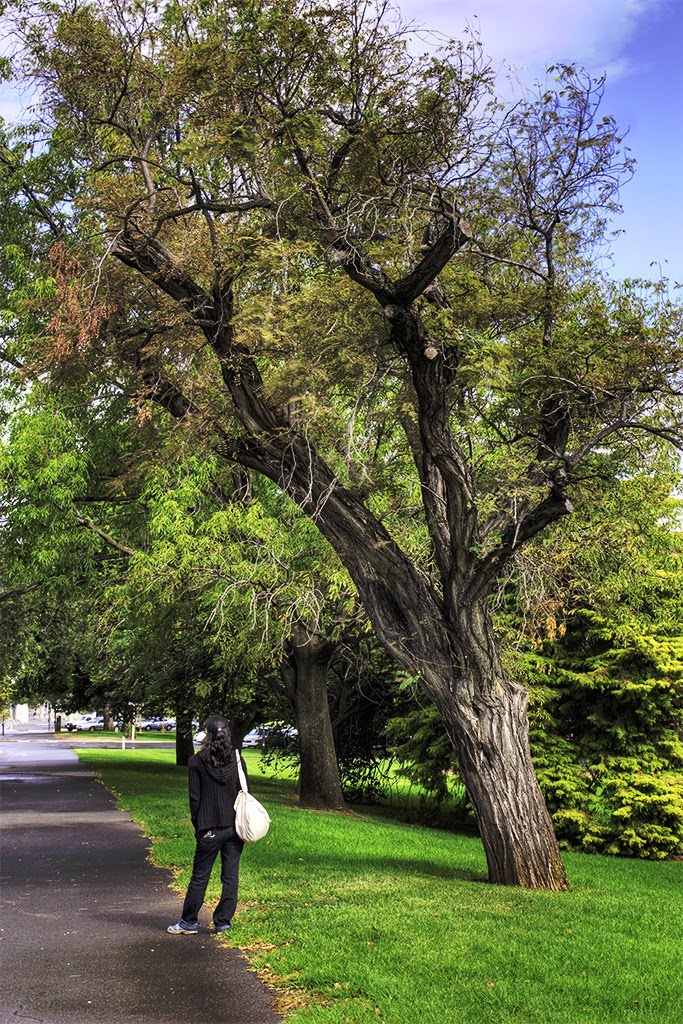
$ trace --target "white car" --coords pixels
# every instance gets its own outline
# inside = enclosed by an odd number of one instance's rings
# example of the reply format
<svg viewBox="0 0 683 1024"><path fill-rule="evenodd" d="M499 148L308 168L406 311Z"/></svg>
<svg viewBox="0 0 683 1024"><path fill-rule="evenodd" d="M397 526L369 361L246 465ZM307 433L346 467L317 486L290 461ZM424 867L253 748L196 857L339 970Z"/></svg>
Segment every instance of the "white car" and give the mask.
<svg viewBox="0 0 683 1024"><path fill-rule="evenodd" d="M242 744L242 748L257 748L262 746L266 738L267 734L264 729L257 727L246 734L243 739Z"/></svg>
<svg viewBox="0 0 683 1024"><path fill-rule="evenodd" d="M91 732L104 729L105 723L104 717L93 714L82 716L72 724L72 729L76 731L87 731Z"/></svg>
<svg viewBox="0 0 683 1024"><path fill-rule="evenodd" d="M140 728L144 731L162 731L162 725L163 727L163 731L171 731L175 730L176 724L175 720L167 717L154 717L141 720Z"/></svg>

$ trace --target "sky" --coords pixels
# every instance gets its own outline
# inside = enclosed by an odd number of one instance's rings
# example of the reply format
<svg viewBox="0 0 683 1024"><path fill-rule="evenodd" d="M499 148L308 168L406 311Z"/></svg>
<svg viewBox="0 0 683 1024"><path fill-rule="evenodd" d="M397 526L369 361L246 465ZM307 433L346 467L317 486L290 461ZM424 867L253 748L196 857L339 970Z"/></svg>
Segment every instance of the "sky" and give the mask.
<svg viewBox="0 0 683 1024"><path fill-rule="evenodd" d="M622 213L613 224L622 233L613 241L611 273L616 277L665 277L683 283L683 0L398 0L405 19L458 39L466 25L477 31L485 52L495 66L512 65L522 82L546 81L545 68L555 63L578 63L596 75L607 74L602 111L615 117L620 129L628 129L627 141L637 162L636 176L621 189Z"/></svg>
<svg viewBox="0 0 683 1024"><path fill-rule="evenodd" d="M622 233L613 241L611 274L616 277L666 277L683 283L683 28L683 0L396 0L405 20L453 38L461 36L466 25L477 31L485 52L496 66L510 65L523 83L545 80L545 70L552 63L579 63L595 74L607 73L603 111L614 116L621 129L628 129L627 141L638 164L635 177L623 187L621 198L623 213L613 224ZM21 109L21 95L8 87L0 87L0 115L12 121Z"/></svg>

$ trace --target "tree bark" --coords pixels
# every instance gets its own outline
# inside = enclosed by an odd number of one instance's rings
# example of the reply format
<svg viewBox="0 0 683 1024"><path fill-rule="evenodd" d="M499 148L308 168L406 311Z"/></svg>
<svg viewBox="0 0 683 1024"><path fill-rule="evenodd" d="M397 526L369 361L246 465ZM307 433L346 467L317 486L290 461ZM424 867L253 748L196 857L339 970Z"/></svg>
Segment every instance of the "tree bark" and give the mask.
<svg viewBox="0 0 683 1024"><path fill-rule="evenodd" d="M527 695L524 690L501 677L497 682L500 694L497 700L476 703L448 715L442 714L458 756L460 771L476 816L487 860L489 882L496 884L560 890L568 889L568 882L549 815L535 775L529 747L526 714Z"/></svg>
<svg viewBox="0 0 683 1024"><path fill-rule="evenodd" d="M301 630L292 638L289 655L281 667L285 687L294 707L298 732L300 755L299 797L301 806L319 809L343 809L345 805L339 775L327 691L327 672L335 646L324 639Z"/></svg>
<svg viewBox="0 0 683 1024"><path fill-rule="evenodd" d="M378 588L369 559L365 579L356 579L360 594L383 646L411 671L419 671L426 690L436 704L457 754L460 771L477 819L491 883L561 891L570 888L551 821L534 770L528 739L527 691L508 678L501 664L486 597L473 600L470 593L453 591L441 617L433 616L413 601L412 617L405 614L406 602L401 579L386 577ZM403 642L397 645L396 636L402 626ZM397 610L393 612L390 592Z"/></svg>
<svg viewBox="0 0 683 1024"><path fill-rule="evenodd" d="M485 602L473 606L461 605L457 617L458 636L466 638L460 655L464 671L457 681L457 690L451 681L450 699L443 701L443 691L434 695L458 756L460 771L476 816L488 864L489 882L499 884L556 890L568 889L568 882L549 814L535 774L529 744L527 711L528 695L525 689L508 679L500 662L489 611Z"/></svg>
<svg viewBox="0 0 683 1024"><path fill-rule="evenodd" d="M244 737L253 727L253 717L247 720L240 718L229 718L231 739L233 748L241 751Z"/></svg>
<svg viewBox="0 0 683 1024"><path fill-rule="evenodd" d="M178 713L176 716L176 737L175 741L176 759L176 765L181 766L186 766L194 752L192 717L186 713Z"/></svg>

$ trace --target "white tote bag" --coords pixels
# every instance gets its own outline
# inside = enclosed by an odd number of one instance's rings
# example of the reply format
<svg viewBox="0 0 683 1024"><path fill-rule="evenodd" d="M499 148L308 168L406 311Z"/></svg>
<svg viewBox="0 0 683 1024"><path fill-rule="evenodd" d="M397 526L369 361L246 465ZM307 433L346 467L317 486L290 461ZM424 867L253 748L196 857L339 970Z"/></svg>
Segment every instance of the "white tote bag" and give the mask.
<svg viewBox="0 0 683 1024"><path fill-rule="evenodd" d="M236 814L235 828L239 837L248 843L253 843L267 835L270 823L270 818L266 810L248 791L245 775L243 770L239 753L235 751L241 789L237 796L234 806Z"/></svg>

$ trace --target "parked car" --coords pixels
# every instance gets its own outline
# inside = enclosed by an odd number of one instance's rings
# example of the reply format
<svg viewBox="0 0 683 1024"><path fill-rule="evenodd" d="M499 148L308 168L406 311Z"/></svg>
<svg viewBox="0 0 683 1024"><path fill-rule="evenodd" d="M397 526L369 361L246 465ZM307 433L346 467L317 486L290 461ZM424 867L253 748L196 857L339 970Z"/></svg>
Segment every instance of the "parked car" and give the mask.
<svg viewBox="0 0 683 1024"><path fill-rule="evenodd" d="M242 744L242 748L258 748L263 746L267 736L267 731L260 727L256 727L246 734L243 739Z"/></svg>
<svg viewBox="0 0 683 1024"><path fill-rule="evenodd" d="M96 717L94 713L87 714L80 714L75 716L70 720L64 723L65 729L70 732L75 731L82 728L83 724L87 722L92 722Z"/></svg>
<svg viewBox="0 0 683 1024"><path fill-rule="evenodd" d="M79 717L75 722L66 724L69 731L91 731L103 730L105 725L105 720L103 716L92 714L88 714Z"/></svg>
<svg viewBox="0 0 683 1024"><path fill-rule="evenodd" d="M169 731L175 730L176 726L175 720L167 717L142 718L140 725L140 729L144 731Z"/></svg>
<svg viewBox="0 0 683 1024"><path fill-rule="evenodd" d="M298 731L293 727L286 726L281 723L272 723L256 727L246 734L242 744L243 748L266 748L295 749L298 741Z"/></svg>

